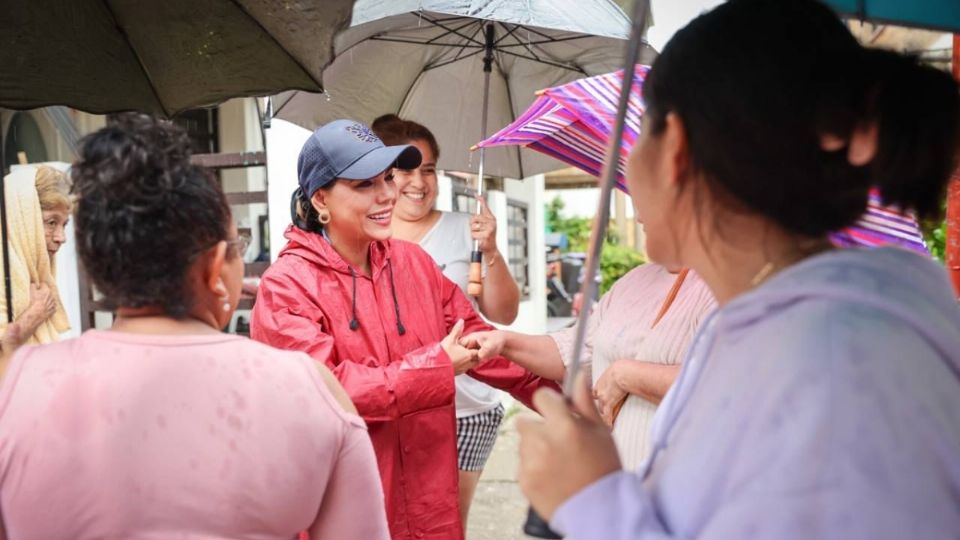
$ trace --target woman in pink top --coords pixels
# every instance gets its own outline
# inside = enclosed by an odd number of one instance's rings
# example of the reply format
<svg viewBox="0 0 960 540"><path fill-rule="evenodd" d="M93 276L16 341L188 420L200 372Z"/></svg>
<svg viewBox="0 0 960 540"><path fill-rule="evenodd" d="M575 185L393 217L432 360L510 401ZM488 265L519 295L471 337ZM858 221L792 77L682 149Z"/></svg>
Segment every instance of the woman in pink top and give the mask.
<svg viewBox="0 0 960 540"><path fill-rule="evenodd" d="M647 263L628 272L600 299L590 318L586 337L584 361L593 381L595 398L608 423L613 426L613 434L624 467L629 470L637 469L649 453L648 435L656 408L679 373L680 364L700 323L716 306L715 299L701 278L696 273L685 271L671 272L661 265ZM555 380L562 380L566 371L565 365L573 358L575 327L541 337L505 331L475 333L464 339L472 346L480 345L480 358L501 354L536 374Z"/></svg>
<svg viewBox="0 0 960 540"><path fill-rule="evenodd" d="M15 539L156 538L233 538L290 539L306 529L313 538L387 539L384 504L373 451L363 423L331 373L302 353L280 351L247 339L221 333L237 305L243 272L242 253L248 238L239 238L223 194L208 173L189 163L189 140L180 128L142 115L126 115L86 140L71 173L79 199L75 217L78 249L83 265L116 318L110 331L91 331L76 339L46 346L24 348L15 353L0 387L0 537Z"/></svg>

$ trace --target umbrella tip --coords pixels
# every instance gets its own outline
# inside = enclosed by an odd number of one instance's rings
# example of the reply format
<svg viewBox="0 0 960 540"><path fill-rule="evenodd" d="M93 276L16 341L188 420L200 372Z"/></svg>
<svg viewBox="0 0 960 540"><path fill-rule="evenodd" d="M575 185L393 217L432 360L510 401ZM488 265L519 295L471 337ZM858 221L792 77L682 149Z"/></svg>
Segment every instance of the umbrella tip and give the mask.
<svg viewBox="0 0 960 540"><path fill-rule="evenodd" d="M471 152L476 150L479 148L479 144L475 144L471 146L470 149Z"/></svg>
<svg viewBox="0 0 960 540"><path fill-rule="evenodd" d="M536 96L541 96L545 94L546 93L546 89L541 89L534 92Z"/></svg>

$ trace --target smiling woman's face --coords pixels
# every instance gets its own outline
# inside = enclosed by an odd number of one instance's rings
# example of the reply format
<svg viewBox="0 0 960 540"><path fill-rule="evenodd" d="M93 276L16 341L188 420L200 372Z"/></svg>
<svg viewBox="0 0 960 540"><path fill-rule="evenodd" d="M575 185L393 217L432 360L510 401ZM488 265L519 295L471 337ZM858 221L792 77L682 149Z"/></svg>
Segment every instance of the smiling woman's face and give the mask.
<svg viewBox="0 0 960 540"><path fill-rule="evenodd" d="M437 198L438 183L436 169L436 159L430 147L425 141L417 139L409 142L420 150L422 157L421 165L415 169L409 170L394 169L394 174L399 195L397 201L395 212L395 217L403 221L412 222L419 221L430 215Z"/></svg>
<svg viewBox="0 0 960 540"><path fill-rule="evenodd" d="M366 180L348 180L338 179L330 189L319 189L313 196L314 207L329 213L330 221L324 226L333 238L351 239L349 241L380 241L389 239L392 234L391 221L397 198L397 189L393 177L393 169L389 169L376 177Z"/></svg>

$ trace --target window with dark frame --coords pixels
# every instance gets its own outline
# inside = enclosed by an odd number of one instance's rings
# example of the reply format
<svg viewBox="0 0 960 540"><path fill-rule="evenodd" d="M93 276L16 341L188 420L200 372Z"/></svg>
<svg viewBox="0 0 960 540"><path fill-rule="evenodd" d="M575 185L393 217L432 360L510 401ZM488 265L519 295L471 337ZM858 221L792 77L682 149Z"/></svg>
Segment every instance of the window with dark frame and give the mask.
<svg viewBox="0 0 960 540"><path fill-rule="evenodd" d="M202 108L183 111L174 117L172 121L185 130L191 141L193 153L198 154L219 152L219 108Z"/></svg>
<svg viewBox="0 0 960 540"><path fill-rule="evenodd" d="M507 256L511 273L518 285L521 295L521 299L528 299L530 294L529 267L528 227L528 206L524 203L509 199L507 203L508 211L507 221L508 231L508 243Z"/></svg>

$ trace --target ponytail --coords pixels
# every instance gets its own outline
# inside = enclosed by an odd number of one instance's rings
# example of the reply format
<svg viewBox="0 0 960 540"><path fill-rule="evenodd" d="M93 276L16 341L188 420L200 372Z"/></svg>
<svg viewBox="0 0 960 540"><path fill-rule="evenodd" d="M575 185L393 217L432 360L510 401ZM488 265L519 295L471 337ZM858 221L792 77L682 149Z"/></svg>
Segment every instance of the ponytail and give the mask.
<svg viewBox="0 0 960 540"><path fill-rule="evenodd" d="M960 118L960 95L957 83L950 74L919 63L916 58L882 50L866 50L866 67L874 72L875 81L868 97L867 121L876 123L877 128L876 154L870 165L871 181L880 191L885 203L895 204L905 209L913 209L921 219L937 219L941 212L941 203L949 177L956 167Z"/></svg>
<svg viewBox="0 0 960 540"><path fill-rule="evenodd" d="M319 234L323 233L323 226L320 222L318 213L304 193L301 188L297 188L293 193L291 197L290 210L292 223L298 228L309 232L313 232Z"/></svg>
<svg viewBox="0 0 960 540"><path fill-rule="evenodd" d="M647 73L643 90L649 134L659 136L669 112L679 116L687 136L691 177L706 187L712 198L729 211L761 214L795 235L818 238L853 224L866 210L868 189L878 188L884 201L916 212L921 219L937 218L944 189L957 159L960 113L958 85L949 74L922 65L914 58L887 51L864 49L826 5L814 0L729 0L691 22L672 37Z"/></svg>

